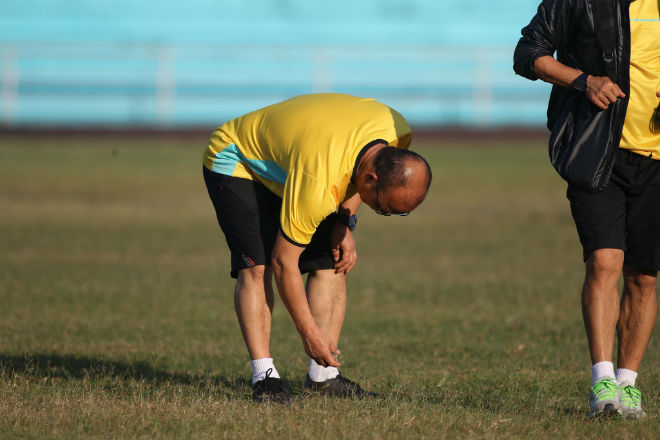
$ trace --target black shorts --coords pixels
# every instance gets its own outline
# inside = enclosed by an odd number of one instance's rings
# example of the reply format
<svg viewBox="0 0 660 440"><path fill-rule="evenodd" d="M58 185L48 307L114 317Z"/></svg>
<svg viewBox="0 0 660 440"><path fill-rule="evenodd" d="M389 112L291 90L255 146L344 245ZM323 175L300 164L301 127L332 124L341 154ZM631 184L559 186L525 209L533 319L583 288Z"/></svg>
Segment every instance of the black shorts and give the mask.
<svg viewBox="0 0 660 440"><path fill-rule="evenodd" d="M272 251L280 226L280 211L282 200L259 182L215 173L203 167L203 174L208 192L216 212L218 222L224 234L231 253L231 276L237 279L239 270L259 265L270 265ZM330 250L330 231L336 215L332 214L321 223L299 259L299 267L302 274L312 270L331 269L335 263Z"/></svg>
<svg viewBox="0 0 660 440"><path fill-rule="evenodd" d="M660 161L621 149L617 155L609 184L604 190L596 192L588 191L569 184L567 194L582 246L585 261L594 250L606 248L620 249L625 252L624 264L644 270L660 271Z"/></svg>

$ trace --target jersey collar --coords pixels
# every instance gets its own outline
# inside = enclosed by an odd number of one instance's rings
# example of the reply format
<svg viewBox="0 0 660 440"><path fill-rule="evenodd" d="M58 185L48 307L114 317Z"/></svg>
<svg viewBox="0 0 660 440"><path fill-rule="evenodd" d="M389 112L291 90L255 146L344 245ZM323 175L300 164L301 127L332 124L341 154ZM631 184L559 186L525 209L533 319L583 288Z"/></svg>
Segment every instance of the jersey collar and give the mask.
<svg viewBox="0 0 660 440"><path fill-rule="evenodd" d="M384 144L388 145L388 141L381 139L377 139L370 142L363 147L360 151L356 159L350 181L351 183L355 184L355 180L359 164L367 150L374 146L378 144Z"/></svg>

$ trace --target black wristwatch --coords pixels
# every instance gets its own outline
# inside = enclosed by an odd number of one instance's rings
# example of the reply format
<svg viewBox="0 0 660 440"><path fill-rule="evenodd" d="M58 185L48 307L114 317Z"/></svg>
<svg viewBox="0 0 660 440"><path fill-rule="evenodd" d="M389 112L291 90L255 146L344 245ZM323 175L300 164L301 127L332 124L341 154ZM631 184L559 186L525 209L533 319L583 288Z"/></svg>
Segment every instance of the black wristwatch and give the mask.
<svg viewBox="0 0 660 440"><path fill-rule="evenodd" d="M355 229L357 225L357 215L356 215L337 214L337 220L341 223L348 227L350 231L356 230Z"/></svg>
<svg viewBox="0 0 660 440"><path fill-rule="evenodd" d="M573 82L572 85L573 89L579 92L583 93L586 91L587 87L587 79L589 75L590 74L584 73L583 73L577 77Z"/></svg>

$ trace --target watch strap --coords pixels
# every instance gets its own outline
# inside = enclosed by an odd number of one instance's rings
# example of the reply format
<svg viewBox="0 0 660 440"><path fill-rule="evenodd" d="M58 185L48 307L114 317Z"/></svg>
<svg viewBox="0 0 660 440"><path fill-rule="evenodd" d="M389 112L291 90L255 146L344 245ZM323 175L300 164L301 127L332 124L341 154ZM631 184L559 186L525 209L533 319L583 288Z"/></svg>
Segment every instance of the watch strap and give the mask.
<svg viewBox="0 0 660 440"><path fill-rule="evenodd" d="M577 77L573 82L572 85L573 89L583 93L586 92L587 84L587 79L589 75L588 73L583 73Z"/></svg>
<svg viewBox="0 0 660 440"><path fill-rule="evenodd" d="M337 214L336 213L336 217L338 221L348 227L350 231L352 231L356 228L357 222L357 215Z"/></svg>

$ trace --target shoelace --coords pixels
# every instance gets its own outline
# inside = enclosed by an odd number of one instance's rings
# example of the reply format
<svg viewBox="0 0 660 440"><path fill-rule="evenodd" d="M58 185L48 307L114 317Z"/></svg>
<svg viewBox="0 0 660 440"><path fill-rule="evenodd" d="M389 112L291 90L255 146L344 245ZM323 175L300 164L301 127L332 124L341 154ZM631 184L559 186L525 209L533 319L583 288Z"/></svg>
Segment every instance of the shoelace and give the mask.
<svg viewBox="0 0 660 440"><path fill-rule="evenodd" d="M613 381L608 379L605 379L600 381L593 385L592 390L594 394L598 400L611 399L615 398L618 391L620 387Z"/></svg>
<svg viewBox="0 0 660 440"><path fill-rule="evenodd" d="M267 369L265 375L264 380L270 379L270 376L273 370L273 368L269 368L268 371Z"/></svg>
<svg viewBox="0 0 660 440"><path fill-rule="evenodd" d="M640 405L641 395L641 391L633 386L629 385L624 388L624 393L622 394L621 401L624 405L631 407L637 407Z"/></svg>
<svg viewBox="0 0 660 440"><path fill-rule="evenodd" d="M261 381L257 382L257 387L261 389L269 389L273 390L280 391L284 389L281 382L279 378L269 377L272 373L273 369L269 368L270 369L266 370L265 377Z"/></svg>

